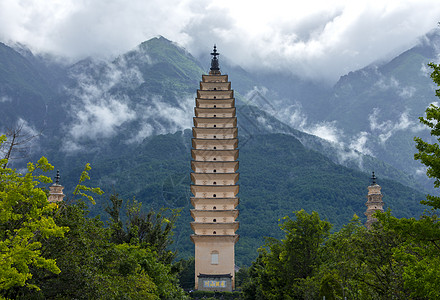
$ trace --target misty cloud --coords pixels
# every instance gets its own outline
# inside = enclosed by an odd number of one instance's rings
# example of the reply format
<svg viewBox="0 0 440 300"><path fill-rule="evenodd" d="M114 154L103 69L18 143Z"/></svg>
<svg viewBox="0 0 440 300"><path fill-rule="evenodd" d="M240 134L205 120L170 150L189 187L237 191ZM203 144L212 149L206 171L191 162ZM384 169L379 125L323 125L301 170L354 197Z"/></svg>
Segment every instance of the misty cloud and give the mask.
<svg viewBox="0 0 440 300"><path fill-rule="evenodd" d="M358 135L353 137L349 144L349 149L350 149L363 154L366 155L374 156L372 150L369 149L367 145L369 135L371 135L367 132L363 131L358 134Z"/></svg>
<svg viewBox="0 0 440 300"><path fill-rule="evenodd" d="M394 134L399 131L406 130L411 130L412 132L416 132L424 129L419 125L418 120L411 120L409 116L408 112L402 112L398 120L394 122L390 120L379 121L380 109L375 108L368 118L370 123L370 127L371 131L377 133L380 141L383 144Z"/></svg>
<svg viewBox="0 0 440 300"><path fill-rule="evenodd" d="M76 86L67 90L72 97L70 110L73 120L72 124L69 124L67 129L69 138L76 142L85 139L95 139L111 137L116 134L116 129L124 123L135 118L136 114L129 106L130 99L125 95L115 95L111 93L111 89L117 86L136 86L142 84L142 77L136 68L126 68L126 64L122 61L117 64L111 64L104 61L92 61L85 65L76 66L72 76L77 82Z"/></svg>
<svg viewBox="0 0 440 300"><path fill-rule="evenodd" d="M8 96L2 95L4 96L0 96L0 103L11 102L12 102L12 98Z"/></svg>
<svg viewBox="0 0 440 300"><path fill-rule="evenodd" d="M38 1L1 1L0 6L0 40L11 43L18 42L29 45L33 51L46 51L78 59L90 56L113 56L133 48L138 44L157 35L162 35L182 45L195 55L209 52L213 43L217 44L221 53L249 70L269 69L290 72L304 77L325 79L334 82L341 75L392 55L417 43L417 38L436 27L440 10L437 0L417 1L348 1L344 0L330 1L319 0L298 2L275 0L271 2L194 0L185 1L169 0L164 1L154 0L148 1L134 0L129 2L118 0L109 2L104 0L88 1L65 0L56 2Z"/></svg>
<svg viewBox="0 0 440 300"><path fill-rule="evenodd" d="M140 142L147 137L154 134L163 134L191 128L194 100L193 95L176 94L173 99L163 99L159 96L151 94L140 96L137 90L145 83L142 75L138 68L130 60L134 57L142 59L145 64L154 64L148 56L137 47L130 55L118 57L114 62L103 60L87 60L75 65L71 72L71 78L76 82L74 86L65 89L71 97L69 110L71 114L70 123L65 126L66 134L63 150L68 151L76 151L82 149L82 143L91 140L98 140L113 137L124 132L122 142L129 143Z"/></svg>
<svg viewBox="0 0 440 300"><path fill-rule="evenodd" d="M375 87L383 91L390 90L394 91L398 96L404 99L407 99L413 97L417 90L415 87L411 86L405 86L401 85L399 81L395 78L393 76L389 77L386 77L380 74L378 75L382 77L374 84L374 88ZM426 72L427 70L422 68L421 72Z"/></svg>
<svg viewBox="0 0 440 300"><path fill-rule="evenodd" d="M136 118L141 124L139 129L125 142L130 143L141 142L147 137L153 135L171 133L189 128L191 128L194 103L194 98L189 96L185 97L179 97L178 106L175 106L162 100L160 96L155 96L152 98L144 98L142 103L138 104L136 107L137 114Z"/></svg>

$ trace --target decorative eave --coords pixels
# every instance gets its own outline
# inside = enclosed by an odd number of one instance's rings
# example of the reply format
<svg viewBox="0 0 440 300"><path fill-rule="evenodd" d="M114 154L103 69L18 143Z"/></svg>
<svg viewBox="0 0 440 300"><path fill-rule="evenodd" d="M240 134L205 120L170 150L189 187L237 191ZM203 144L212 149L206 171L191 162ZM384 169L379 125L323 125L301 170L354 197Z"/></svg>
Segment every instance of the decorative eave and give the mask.
<svg viewBox="0 0 440 300"><path fill-rule="evenodd" d="M233 204L234 208L238 206L239 202L240 202L239 197L229 198L209 198L191 197L190 200L193 207L196 207L197 204L206 205L215 205L219 206L224 205L229 205Z"/></svg>
<svg viewBox="0 0 440 300"><path fill-rule="evenodd" d="M224 146L233 147L234 149L238 147L238 140L237 138L229 139L202 139L192 138L192 147L196 149L207 149L203 147L210 145L208 146L212 147L214 146L219 147Z"/></svg>
<svg viewBox="0 0 440 300"><path fill-rule="evenodd" d="M199 90L201 89L197 90L197 98L208 99L223 99L234 98L234 91L232 90Z"/></svg>
<svg viewBox="0 0 440 300"><path fill-rule="evenodd" d="M236 115L236 108L201 108L195 107L194 109L196 118L197 117L201 117L214 118L218 117L219 118L224 118L235 117Z"/></svg>
<svg viewBox="0 0 440 300"><path fill-rule="evenodd" d="M219 243L223 241L228 244L232 242L235 243L239 240L239 236L238 234L230 235L200 235L192 234L190 237L193 243L197 242L204 243L210 243L212 242Z"/></svg>
<svg viewBox="0 0 440 300"><path fill-rule="evenodd" d="M197 168L214 168L221 169L228 168L232 168L236 171L237 171L239 166L239 162L237 161L230 162L214 161L210 162L202 161L196 161L192 160L191 163L192 170L194 170ZM219 171L218 173L223 173Z"/></svg>
<svg viewBox="0 0 440 300"><path fill-rule="evenodd" d="M191 173L191 180L194 184L197 181L205 181L203 180L210 181L215 181L213 180L220 182L225 180L229 181L233 181L234 185L238 182L239 178L239 173L214 173L216 174L210 173Z"/></svg>
<svg viewBox="0 0 440 300"><path fill-rule="evenodd" d="M228 137L225 137L229 139L233 138L236 138L238 134L238 130L236 127L232 128L217 127L215 128L201 128L193 127L192 130L193 136L196 138L203 138L218 139L222 139L223 134L224 135ZM205 135L207 137L202 137ZM211 137L214 136L214 138Z"/></svg>
<svg viewBox="0 0 440 300"><path fill-rule="evenodd" d="M225 90L231 90L231 82L207 82L201 81L200 84L200 90L209 90L213 91L215 89L216 91Z"/></svg>
<svg viewBox="0 0 440 300"><path fill-rule="evenodd" d="M227 117L223 118L219 117L212 118L200 117L195 117L194 116L193 121L195 127L214 128L213 125L215 125L219 126L220 124L224 126L225 127L218 127L221 128L232 128L237 126L237 118L235 117Z"/></svg>
<svg viewBox="0 0 440 300"><path fill-rule="evenodd" d="M195 220L196 217L232 217L236 218L239 216L239 212L237 209L229 210L217 210L219 209L213 210L202 210L192 209L190 210L191 214L191 218L192 216Z"/></svg>
<svg viewBox="0 0 440 300"><path fill-rule="evenodd" d="M222 193L228 193L233 192L234 196L238 194L239 190L239 185L191 185L191 191L194 195L197 193L218 193L219 195Z"/></svg>
<svg viewBox="0 0 440 300"><path fill-rule="evenodd" d="M202 75L202 81L205 82L228 82L228 75Z"/></svg>
<svg viewBox="0 0 440 300"><path fill-rule="evenodd" d="M191 152L192 159L198 161L206 161L204 160L214 161L214 157L216 162L216 160L225 161L233 161L237 160L239 155L239 150L237 149L231 150L215 149L217 150L199 149L192 149Z"/></svg>
<svg viewBox="0 0 440 300"><path fill-rule="evenodd" d="M237 221L233 221L235 222L217 222L213 223L201 222L192 222L190 223L192 231L196 231L196 229L201 230L205 229L206 230L216 230L229 229L233 229L234 231L238 230L239 226L239 222Z"/></svg>

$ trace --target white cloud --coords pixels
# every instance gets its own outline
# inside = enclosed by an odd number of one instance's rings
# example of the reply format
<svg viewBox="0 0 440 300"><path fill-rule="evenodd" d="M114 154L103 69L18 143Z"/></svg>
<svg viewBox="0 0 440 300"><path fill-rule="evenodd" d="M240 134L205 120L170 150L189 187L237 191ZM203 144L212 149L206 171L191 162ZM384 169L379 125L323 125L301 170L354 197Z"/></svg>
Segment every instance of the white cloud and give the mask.
<svg viewBox="0 0 440 300"><path fill-rule="evenodd" d="M409 98L413 97L416 91L416 88L411 86L406 86L408 87L402 87L402 88L398 93L398 95L402 98Z"/></svg>
<svg viewBox="0 0 440 300"><path fill-rule="evenodd" d="M417 91L415 87L411 86L402 86L400 82L394 77L392 76L388 78L379 73L377 73L380 78L373 86L383 91L388 90L392 90L400 97L406 99L413 97L416 91ZM421 72L426 72L426 66L425 68L421 68Z"/></svg>
<svg viewBox="0 0 440 300"><path fill-rule="evenodd" d="M369 116L370 127L371 131L378 135L380 142L383 144L394 134L399 131L406 130L411 130L413 133L424 129L418 123L416 120L411 120L409 116L408 112L402 112L400 116L397 120L393 122L392 120L379 121L380 109L375 108Z"/></svg>
<svg viewBox="0 0 440 300"><path fill-rule="evenodd" d="M427 167L420 167L415 170L415 174L418 176L426 176Z"/></svg>
<svg viewBox="0 0 440 300"><path fill-rule="evenodd" d="M335 144L339 144L341 143L340 138L342 131L337 128L336 123L335 121L331 122L323 122L315 124L307 128L305 128L305 132L312 134Z"/></svg>
<svg viewBox="0 0 440 300"><path fill-rule="evenodd" d="M365 155L368 155L373 156L373 152L368 148L367 144L369 135L371 135L367 132L363 131L358 134L358 135L353 137L349 144L349 149L356 151Z"/></svg>
<svg viewBox="0 0 440 300"><path fill-rule="evenodd" d="M131 49L141 42L158 35L162 35L184 46L192 53L198 54L210 51L213 43L217 43L220 52L249 69L257 70L262 67L291 72L302 76L322 78L334 81L341 75L369 64L374 61L407 48L417 42L417 38L436 26L440 10L437 0L412 1L408 0L373 1L369 0L351 1L347 0L327 1L322 0L304 1L259 1L169 0L131 1L115 0L110 2L103 0L25 1L5 0L0 2L0 40L25 43L35 50L48 51L77 58L92 55L114 55Z"/></svg>
<svg viewBox="0 0 440 300"><path fill-rule="evenodd" d="M74 141L79 141L83 139L95 139L111 137L116 133L116 129L124 123L133 120L137 115L129 106L130 99L126 96L113 95L110 90L116 86L136 86L142 84L142 78L139 71L135 67L131 68L126 68L126 64L121 60L116 64L110 64L104 61L91 62L86 66L92 71L88 73L82 71L87 67L85 66L77 66L79 72L72 76L77 80L77 86L73 88L68 89L68 93L73 97L69 111L72 115L73 121L67 128L68 134L68 138ZM93 73L100 73L97 80Z"/></svg>
<svg viewBox="0 0 440 300"><path fill-rule="evenodd" d="M2 96L0 96L0 103L12 102L12 98L8 96L4 95Z"/></svg>

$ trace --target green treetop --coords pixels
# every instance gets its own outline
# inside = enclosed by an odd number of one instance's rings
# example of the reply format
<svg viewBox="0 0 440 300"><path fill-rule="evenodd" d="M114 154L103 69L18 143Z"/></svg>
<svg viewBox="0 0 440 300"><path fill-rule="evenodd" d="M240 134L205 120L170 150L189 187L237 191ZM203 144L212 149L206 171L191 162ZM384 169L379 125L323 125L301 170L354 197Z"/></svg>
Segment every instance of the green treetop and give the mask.
<svg viewBox="0 0 440 300"><path fill-rule="evenodd" d="M0 183L0 291L17 286L24 286L31 277L30 266L46 269L54 273L60 272L54 260L44 258L41 254L41 240L53 236L62 237L69 228L57 226L52 217L52 212L57 208L56 204L48 202L46 193L39 185L43 183L50 183L51 179L43 175L35 175L40 171L44 172L52 170L53 166L49 164L46 158L42 157L36 164L28 163L26 174L22 174L13 169L7 167L7 159L0 160ZM6 139L4 135L0 137L0 146Z"/></svg>

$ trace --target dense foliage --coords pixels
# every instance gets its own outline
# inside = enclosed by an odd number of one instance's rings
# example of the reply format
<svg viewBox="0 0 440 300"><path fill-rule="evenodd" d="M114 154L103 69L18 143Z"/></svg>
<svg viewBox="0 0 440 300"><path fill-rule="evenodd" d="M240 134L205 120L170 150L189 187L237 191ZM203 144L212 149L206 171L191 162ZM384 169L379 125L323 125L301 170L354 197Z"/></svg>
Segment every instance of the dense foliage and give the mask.
<svg viewBox="0 0 440 300"><path fill-rule="evenodd" d="M178 213L173 211L167 217L165 212L144 214L140 204L133 201L125 208L129 217L124 227L118 220L123 201L114 194L108 210L113 219L109 227L97 217L93 218L88 216L87 206L82 198L95 202L90 193L103 193L99 188L92 188L84 185L84 181L90 178L87 172L92 168L87 164L73 195L81 198L55 204L47 201L48 194L40 185L51 182L49 177L34 174L39 170L46 171L53 169L44 157L35 165L29 162L27 172L23 175L12 169L6 168L6 159L0 160L0 181L0 298L23 299L182 299L187 298L179 285L177 275L179 268L171 265L175 254L168 249L171 240L172 230Z"/></svg>
<svg viewBox="0 0 440 300"><path fill-rule="evenodd" d="M55 260L42 255L42 241L52 237L62 237L67 232L68 228L56 223L51 213L56 209L56 204L48 204L45 191L38 185L51 181L47 176L35 174L39 171L47 171L54 168L42 157L37 164L28 163L26 174L22 174L13 169L7 168L7 159L0 160L0 182L0 292L12 288L24 286L36 289L39 287L30 283L32 276L31 267L46 269L51 272L56 274L61 271L57 266ZM5 141L5 136L0 136L0 146Z"/></svg>

